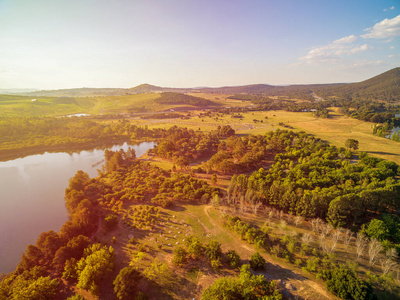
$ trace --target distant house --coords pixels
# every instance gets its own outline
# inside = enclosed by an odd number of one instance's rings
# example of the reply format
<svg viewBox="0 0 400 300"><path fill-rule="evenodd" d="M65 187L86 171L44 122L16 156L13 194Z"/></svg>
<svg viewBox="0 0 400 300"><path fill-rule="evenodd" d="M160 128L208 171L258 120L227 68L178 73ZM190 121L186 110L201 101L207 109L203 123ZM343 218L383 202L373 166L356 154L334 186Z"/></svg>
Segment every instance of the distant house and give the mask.
<svg viewBox="0 0 400 300"><path fill-rule="evenodd" d="M316 109L310 109L311 112L316 112L318 110Z"/></svg>
<svg viewBox="0 0 400 300"><path fill-rule="evenodd" d="M38 100L36 99L31 99L31 102L36 102Z"/></svg>

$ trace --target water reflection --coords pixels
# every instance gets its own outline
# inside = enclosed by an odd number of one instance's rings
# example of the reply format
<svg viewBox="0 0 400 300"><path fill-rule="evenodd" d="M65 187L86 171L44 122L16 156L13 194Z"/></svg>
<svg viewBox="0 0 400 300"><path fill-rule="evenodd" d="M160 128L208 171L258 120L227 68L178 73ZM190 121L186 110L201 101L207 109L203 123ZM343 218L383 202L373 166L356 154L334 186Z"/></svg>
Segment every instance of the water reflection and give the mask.
<svg viewBox="0 0 400 300"><path fill-rule="evenodd" d="M103 159L105 149L95 149L90 151L82 151L78 153L46 153L38 155L33 155L4 162L0 162L0 273L14 270L28 244L34 244L39 234L44 231L53 230L58 231L67 219L67 214L64 204L64 191L68 184L68 179L73 176L79 170L85 171L92 177L97 176L97 169L101 168L101 165L92 166ZM149 149L154 147L155 143L148 142L132 146L135 150L138 157L142 155ZM127 150L130 145L126 143L108 148L115 151L121 149Z"/></svg>

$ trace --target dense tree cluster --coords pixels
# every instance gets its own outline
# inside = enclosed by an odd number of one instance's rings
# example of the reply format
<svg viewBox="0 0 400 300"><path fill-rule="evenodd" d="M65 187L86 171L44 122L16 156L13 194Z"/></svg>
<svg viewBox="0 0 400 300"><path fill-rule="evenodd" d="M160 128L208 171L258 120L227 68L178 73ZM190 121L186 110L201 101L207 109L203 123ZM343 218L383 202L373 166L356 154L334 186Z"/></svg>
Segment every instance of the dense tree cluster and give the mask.
<svg viewBox="0 0 400 300"><path fill-rule="evenodd" d="M359 225L369 218L384 212L394 213L399 206L400 192L400 185L396 178L398 174L398 167L395 163L373 159L366 156L357 164L351 164L345 159L351 157L351 153L343 148L338 149L303 133L298 133L277 130L266 134L265 138L270 146L285 151L275 156L275 163L267 170L261 169L248 176L244 175L233 176L228 192L230 202L237 203L243 201L249 203L260 201L265 204L288 212L311 218L317 217L328 220L333 226L344 226Z"/></svg>
<svg viewBox="0 0 400 300"><path fill-rule="evenodd" d="M202 164L201 168L206 170L208 173L215 172L220 172L226 174L238 173L248 171L261 166L267 155L280 150L279 146L273 144L269 144L263 136L259 135L257 136L251 135L243 137L232 136L218 144L218 152L211 157L208 161Z"/></svg>
<svg viewBox="0 0 400 300"><path fill-rule="evenodd" d="M112 271L114 267L114 250L112 247L102 246L99 244L92 244L84 250L84 256L78 261L74 259L69 260L66 262L63 274L63 278L71 280L72 279L77 280L77 287L83 289L90 290L94 295L98 294L100 280L104 278L106 274Z"/></svg>
<svg viewBox="0 0 400 300"><path fill-rule="evenodd" d="M323 278L326 282L327 289L342 299L351 299L370 300L377 299L373 292L371 285L364 280L358 277L356 271L344 265L340 265L326 270L321 270L318 277Z"/></svg>
<svg viewBox="0 0 400 300"><path fill-rule="evenodd" d="M188 162L211 156L216 151L219 143L219 138L235 135L235 131L229 126L218 127L217 130L207 134L200 131L195 131L191 129L176 127L178 126L173 126L165 132L164 138L160 141L156 147L150 152L160 157L172 160L176 164L181 167L186 167L190 163Z"/></svg>
<svg viewBox="0 0 400 300"><path fill-rule="evenodd" d="M161 93L160 97L155 100L156 103L164 104L185 105L197 106L201 107L205 107L215 105L217 104L213 102L200 97L197 97L180 93L168 92L163 92L165 93Z"/></svg>
<svg viewBox="0 0 400 300"><path fill-rule="evenodd" d="M225 299L263 299L278 300L282 299L282 295L280 294L274 281L269 282L263 275L253 275L250 271L250 265L243 265L240 270L240 275L236 277L223 277L218 279L209 287L203 292L202 297L203 300Z"/></svg>
<svg viewBox="0 0 400 300"><path fill-rule="evenodd" d="M332 96L349 100L361 99L366 100L381 100L387 102L392 102L397 101L400 95L400 68L396 68L362 82L348 84L320 85L315 86L314 90L320 95L325 98Z"/></svg>

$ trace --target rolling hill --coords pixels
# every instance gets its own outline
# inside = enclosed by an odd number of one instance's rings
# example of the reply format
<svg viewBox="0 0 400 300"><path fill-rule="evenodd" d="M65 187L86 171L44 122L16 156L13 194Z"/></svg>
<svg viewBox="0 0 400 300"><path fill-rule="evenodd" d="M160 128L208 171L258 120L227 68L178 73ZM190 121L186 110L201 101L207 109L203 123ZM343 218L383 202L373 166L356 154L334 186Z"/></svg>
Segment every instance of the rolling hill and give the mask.
<svg viewBox="0 0 400 300"><path fill-rule="evenodd" d="M308 99L311 90L325 98L334 96L349 99L381 100L391 102L400 101L400 68L395 68L386 72L364 81L355 83L321 84L299 85L277 86L265 84L258 84L239 86L229 86L214 88L207 87L195 88L175 88L163 87L147 84L143 84L130 88L81 88L73 89L45 90L26 93L26 95L33 96L68 97L105 96L128 95L146 93L155 93L168 92L183 93L196 92L209 93L232 94L261 94L267 96L287 96Z"/></svg>
<svg viewBox="0 0 400 300"><path fill-rule="evenodd" d="M368 100L381 100L391 102L400 100L400 68L395 68L386 72L364 81L356 83L333 85L324 85L314 88L317 93L324 97L335 96L347 99L356 98L362 98Z"/></svg>

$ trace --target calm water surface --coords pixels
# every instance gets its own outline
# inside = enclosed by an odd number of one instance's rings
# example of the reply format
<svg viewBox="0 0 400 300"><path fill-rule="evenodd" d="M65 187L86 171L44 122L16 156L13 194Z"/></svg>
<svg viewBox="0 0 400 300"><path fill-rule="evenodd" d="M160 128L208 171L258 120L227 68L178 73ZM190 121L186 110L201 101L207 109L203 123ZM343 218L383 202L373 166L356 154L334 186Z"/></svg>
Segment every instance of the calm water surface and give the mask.
<svg viewBox="0 0 400 300"><path fill-rule="evenodd" d="M85 171L92 177L97 176L97 169L101 168L101 164L92 166L103 159L105 149L97 149L90 151L82 151L78 153L46 153L39 155L34 155L4 162L0 162L0 273L6 273L14 270L28 244L35 244L40 232L51 230L58 231L67 219L67 213L64 203L64 192L68 184L68 180L79 170ZM147 142L132 146L136 151L138 157L154 146L154 142ZM125 144L108 148L113 150L128 149L129 145Z"/></svg>

